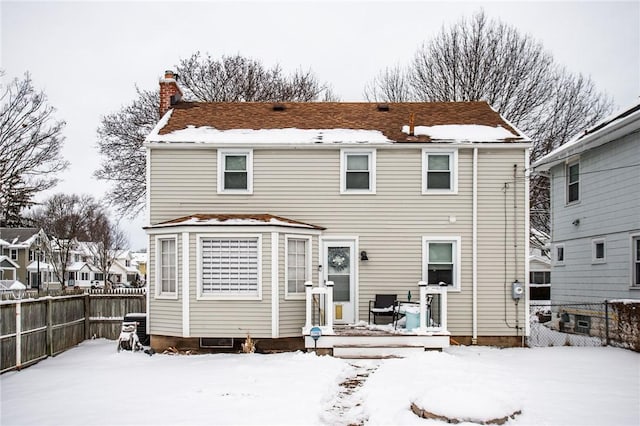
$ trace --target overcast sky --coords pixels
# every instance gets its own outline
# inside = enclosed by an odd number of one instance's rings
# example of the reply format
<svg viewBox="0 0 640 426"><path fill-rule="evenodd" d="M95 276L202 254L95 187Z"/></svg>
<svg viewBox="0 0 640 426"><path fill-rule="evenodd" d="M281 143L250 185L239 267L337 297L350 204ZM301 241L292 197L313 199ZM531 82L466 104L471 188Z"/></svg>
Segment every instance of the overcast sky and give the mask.
<svg viewBox="0 0 640 426"><path fill-rule="evenodd" d="M638 102L640 94L640 1L562 2L471 2L401 1L231 2L14 2L2 0L0 4L1 24L0 68L6 71L6 78L14 78L29 70L36 87L45 91L51 104L57 108L57 118L66 121L64 156L72 163L54 192L89 193L101 198L109 185L91 177L101 162L96 147L96 132L101 116L116 111L135 98L135 84L144 89L154 89L164 71L198 50L216 57L225 54L239 54L261 60L267 67L279 63L285 71L312 69L320 81L329 82L342 101L361 101L364 86L384 67L410 61L418 47L441 29L482 8L490 18L498 18L539 40L558 62L570 70L590 76L598 88L611 96L618 108ZM135 250L146 245L142 218L122 223Z"/></svg>

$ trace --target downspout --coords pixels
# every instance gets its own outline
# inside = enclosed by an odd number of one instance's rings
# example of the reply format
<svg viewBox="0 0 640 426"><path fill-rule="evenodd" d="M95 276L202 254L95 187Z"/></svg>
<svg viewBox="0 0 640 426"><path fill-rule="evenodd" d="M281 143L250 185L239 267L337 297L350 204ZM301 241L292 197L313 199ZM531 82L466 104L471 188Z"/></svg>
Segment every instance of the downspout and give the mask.
<svg viewBox="0 0 640 426"><path fill-rule="evenodd" d="M477 226L477 180L478 158L478 148L474 146L473 153L473 166L472 189L472 344L476 346L478 334L477 301L478 296L477 291Z"/></svg>
<svg viewBox="0 0 640 426"><path fill-rule="evenodd" d="M529 289L530 285L529 278L529 262L527 261L530 250L530 217L528 213L530 210L530 201L528 196L530 189L530 150L525 148L525 177L524 181L525 185L524 192L524 206L525 220L524 233L524 272L525 294L525 308L524 312L525 316L525 332L524 332L522 345L525 345L524 338L530 336L530 308Z"/></svg>

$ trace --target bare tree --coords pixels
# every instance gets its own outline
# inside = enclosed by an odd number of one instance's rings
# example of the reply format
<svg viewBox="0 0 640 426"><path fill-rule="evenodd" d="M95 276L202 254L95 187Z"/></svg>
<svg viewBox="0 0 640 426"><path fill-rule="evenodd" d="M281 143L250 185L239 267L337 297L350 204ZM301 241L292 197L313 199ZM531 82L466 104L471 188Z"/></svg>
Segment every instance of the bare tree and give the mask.
<svg viewBox="0 0 640 426"><path fill-rule="evenodd" d="M265 68L259 61L241 56L224 56L218 61L209 55L203 56L198 52L180 62L176 68L180 78L179 83L187 100L198 101L234 102L239 101L334 101L336 97L327 84L321 84L312 72L297 71L291 75L285 75L277 65L270 69ZM145 152L142 144L159 119L159 95L157 90L147 91L137 89L137 98L117 112L104 116L98 129L98 148L102 158L101 166L94 174L100 179L111 181L114 185L109 191L106 198L109 203L115 206L120 214L132 217L137 216L144 207L145 197Z"/></svg>
<svg viewBox="0 0 640 426"><path fill-rule="evenodd" d="M102 219L104 215L99 204L91 195L69 195L60 193L52 196L30 213L29 218L34 225L43 229L49 238L43 245L43 249L57 279L63 288L66 286L67 270L71 263L73 252L76 248L78 241L88 240L94 222Z"/></svg>
<svg viewBox="0 0 640 426"><path fill-rule="evenodd" d="M53 187L58 181L56 174L66 168L69 163L61 158L61 152L63 141L62 130L65 124L63 121L56 121L53 116L55 109L48 104L46 95L34 89L29 73L25 73L24 79L14 79L5 87L0 87L0 183L0 226L19 226L24 224L21 214L23 208L33 205L33 197L36 193ZM0 72L0 79L5 74Z"/></svg>
<svg viewBox="0 0 640 426"><path fill-rule="evenodd" d="M104 288L108 290L111 289L111 283L108 279L108 275L111 267L120 252L126 248L128 244L127 239L123 231L119 229L117 223L112 223L105 215L101 215L93 221L90 227L89 234L89 242L86 246L93 257L93 263L103 275Z"/></svg>
<svg viewBox="0 0 640 426"><path fill-rule="evenodd" d="M98 149L103 158L100 168L94 173L97 178L110 181L115 185L107 192L106 201L116 206L120 214L134 217L144 208L146 177L145 172L146 162L145 151L142 145L145 139L159 120L159 91L144 91L137 88L137 99L117 112L104 116L98 129Z"/></svg>
<svg viewBox="0 0 640 426"><path fill-rule="evenodd" d="M580 130L589 126L610 112L612 105L611 99L597 90L591 80L579 74L573 74L556 64L552 55L530 36L522 34L515 28L499 21L489 20L483 11L478 11L469 20L463 19L449 28L443 28L439 34L418 49L412 62L405 67L384 70L365 87L365 95L368 100L386 101L486 101L533 140L532 160L539 158L567 141ZM531 226L545 233L549 233L549 204L548 183L543 176L533 176L531 184Z"/></svg>
<svg viewBox="0 0 640 426"><path fill-rule="evenodd" d="M278 64L268 70L260 61L238 55L232 56L223 56L219 59L212 58L209 54L202 56L200 52L195 52L191 57L181 60L177 67L177 72L180 77L180 84L186 98L192 100L214 102L286 101L305 102L335 98L327 84L321 84L312 72L297 70L291 76L284 75Z"/></svg>

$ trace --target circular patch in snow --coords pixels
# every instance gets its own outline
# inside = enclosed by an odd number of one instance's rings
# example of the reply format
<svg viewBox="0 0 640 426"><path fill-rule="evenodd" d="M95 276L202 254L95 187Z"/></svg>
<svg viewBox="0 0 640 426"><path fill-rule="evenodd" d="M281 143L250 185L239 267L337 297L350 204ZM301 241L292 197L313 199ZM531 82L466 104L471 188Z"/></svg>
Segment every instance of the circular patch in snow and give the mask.
<svg viewBox="0 0 640 426"><path fill-rule="evenodd" d="M441 388L427 391L418 399L411 403L411 410L420 417L428 419L436 419L452 423L470 422L480 424L496 424L501 425L522 413L515 398L500 390L492 390L485 388L480 389L477 385L470 383L456 383L446 387L446 391Z"/></svg>
<svg viewBox="0 0 640 426"><path fill-rule="evenodd" d="M486 425L491 424L502 425L510 419L513 419L522 412L518 410L508 415L503 417L485 420L481 420L472 418L453 418L446 416L436 414L420 408L415 403L411 403L411 410L417 415L422 418L429 419L441 420L446 422L455 424L464 422L468 422Z"/></svg>

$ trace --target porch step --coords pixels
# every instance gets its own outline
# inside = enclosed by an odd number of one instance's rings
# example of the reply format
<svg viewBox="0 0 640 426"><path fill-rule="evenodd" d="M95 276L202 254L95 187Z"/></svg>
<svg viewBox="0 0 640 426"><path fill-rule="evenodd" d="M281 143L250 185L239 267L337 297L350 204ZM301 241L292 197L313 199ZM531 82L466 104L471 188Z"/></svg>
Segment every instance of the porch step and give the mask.
<svg viewBox="0 0 640 426"><path fill-rule="evenodd" d="M401 358L415 354L420 353L425 351L425 347L421 345L403 344L405 345L391 344L387 345L379 344L345 344L343 345L334 345L333 350L333 356L337 358L352 359L372 359L395 358Z"/></svg>

